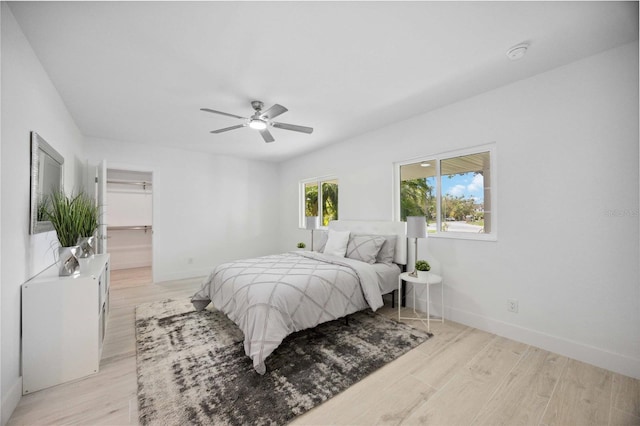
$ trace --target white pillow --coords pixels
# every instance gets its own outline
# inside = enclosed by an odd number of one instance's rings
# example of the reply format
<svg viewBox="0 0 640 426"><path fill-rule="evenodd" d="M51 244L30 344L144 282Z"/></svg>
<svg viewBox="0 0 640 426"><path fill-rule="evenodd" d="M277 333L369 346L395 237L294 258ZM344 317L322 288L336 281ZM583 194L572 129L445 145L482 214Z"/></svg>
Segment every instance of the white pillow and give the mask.
<svg viewBox="0 0 640 426"><path fill-rule="evenodd" d="M328 235L328 231L326 230L316 230L314 233L315 239L314 243L314 247L312 247L312 251L316 251L322 253L324 252L324 249L327 241Z"/></svg>
<svg viewBox="0 0 640 426"><path fill-rule="evenodd" d="M328 237L326 244L324 248L324 254L331 255L339 257L345 257L345 255L349 239L350 231L341 231L329 230Z"/></svg>

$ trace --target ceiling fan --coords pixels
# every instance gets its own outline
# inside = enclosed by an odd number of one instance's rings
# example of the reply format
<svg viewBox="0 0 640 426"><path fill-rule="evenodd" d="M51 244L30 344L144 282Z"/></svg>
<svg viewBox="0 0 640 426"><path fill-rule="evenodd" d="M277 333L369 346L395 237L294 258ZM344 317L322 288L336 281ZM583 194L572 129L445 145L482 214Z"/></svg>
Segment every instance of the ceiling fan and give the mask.
<svg viewBox="0 0 640 426"><path fill-rule="evenodd" d="M263 112L264 103L260 101L252 101L251 105L256 112L248 118L228 113L218 111L207 108L201 108L202 111L223 115L245 120L244 123L216 130L209 132L216 134L248 126L249 127L259 131L265 142L269 143L275 140L267 128L271 127L311 134L314 128L277 122L272 121L272 119L288 111L288 109L278 104L275 104Z"/></svg>

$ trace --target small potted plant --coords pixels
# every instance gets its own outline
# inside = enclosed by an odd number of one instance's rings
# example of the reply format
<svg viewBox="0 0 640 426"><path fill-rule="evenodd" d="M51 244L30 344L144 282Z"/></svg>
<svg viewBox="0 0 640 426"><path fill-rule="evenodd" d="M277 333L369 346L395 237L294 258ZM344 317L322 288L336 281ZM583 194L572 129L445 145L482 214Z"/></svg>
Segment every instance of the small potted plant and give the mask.
<svg viewBox="0 0 640 426"><path fill-rule="evenodd" d="M417 272L419 278L424 279L428 278L427 277L427 273L430 269L430 267L429 263L425 260L417 260L415 263L415 268Z"/></svg>
<svg viewBox="0 0 640 426"><path fill-rule="evenodd" d="M78 210L75 203L76 197L67 196L63 191L58 191L51 195L50 203L45 214L47 219L51 222L53 227L56 232L60 245L58 252L59 276L69 276L79 272L79 267L78 257L80 249L77 243L80 236L80 223L78 215Z"/></svg>
<svg viewBox="0 0 640 426"><path fill-rule="evenodd" d="M306 248L306 244L304 242L301 242L297 243L297 248L301 250L305 249Z"/></svg>

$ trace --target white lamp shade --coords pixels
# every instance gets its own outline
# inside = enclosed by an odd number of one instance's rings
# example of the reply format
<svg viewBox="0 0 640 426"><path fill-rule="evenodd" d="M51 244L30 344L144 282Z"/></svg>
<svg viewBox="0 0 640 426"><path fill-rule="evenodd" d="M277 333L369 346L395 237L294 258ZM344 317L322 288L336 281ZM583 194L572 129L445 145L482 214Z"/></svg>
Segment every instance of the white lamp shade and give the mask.
<svg viewBox="0 0 640 426"><path fill-rule="evenodd" d="M427 238L426 216L407 216L407 238Z"/></svg>
<svg viewBox="0 0 640 426"><path fill-rule="evenodd" d="M317 216L309 216L307 217L306 218L306 229L309 230L313 230L318 228L319 226L319 217Z"/></svg>

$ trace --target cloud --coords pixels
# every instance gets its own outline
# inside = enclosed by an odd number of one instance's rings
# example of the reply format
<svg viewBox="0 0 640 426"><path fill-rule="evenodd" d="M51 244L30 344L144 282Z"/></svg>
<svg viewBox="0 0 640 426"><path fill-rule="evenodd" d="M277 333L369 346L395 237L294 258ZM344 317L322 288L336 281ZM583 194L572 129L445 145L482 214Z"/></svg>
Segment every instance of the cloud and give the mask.
<svg viewBox="0 0 640 426"><path fill-rule="evenodd" d="M463 185L458 184L450 188L447 192L448 194L453 196L456 197L463 195L464 195L466 187Z"/></svg>
<svg viewBox="0 0 640 426"><path fill-rule="evenodd" d="M471 183L467 186L467 190L470 192L477 192L483 190L484 184L484 180L483 175L479 174L476 174L473 178L472 183Z"/></svg>

